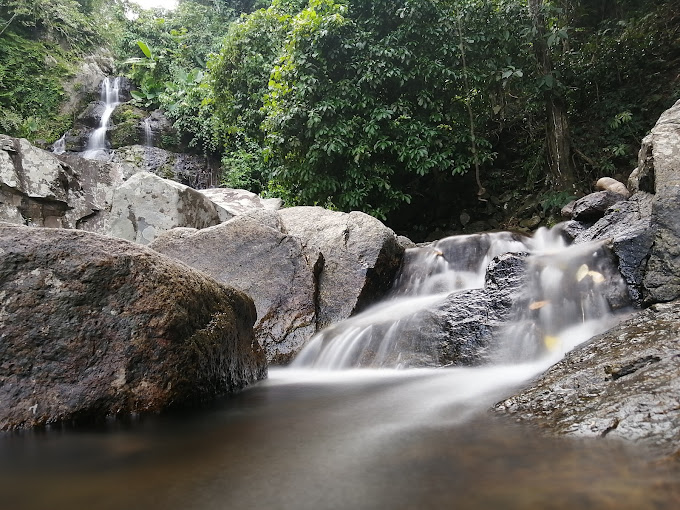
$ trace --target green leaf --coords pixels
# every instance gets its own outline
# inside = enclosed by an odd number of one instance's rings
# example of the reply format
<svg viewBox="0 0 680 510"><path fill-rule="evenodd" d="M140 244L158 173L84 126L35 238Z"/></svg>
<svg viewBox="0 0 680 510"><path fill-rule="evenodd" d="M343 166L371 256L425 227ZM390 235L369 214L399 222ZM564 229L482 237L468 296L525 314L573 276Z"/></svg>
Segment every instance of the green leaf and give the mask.
<svg viewBox="0 0 680 510"><path fill-rule="evenodd" d="M152 54L149 48L146 43L138 39L137 44L147 58L150 59L152 58Z"/></svg>

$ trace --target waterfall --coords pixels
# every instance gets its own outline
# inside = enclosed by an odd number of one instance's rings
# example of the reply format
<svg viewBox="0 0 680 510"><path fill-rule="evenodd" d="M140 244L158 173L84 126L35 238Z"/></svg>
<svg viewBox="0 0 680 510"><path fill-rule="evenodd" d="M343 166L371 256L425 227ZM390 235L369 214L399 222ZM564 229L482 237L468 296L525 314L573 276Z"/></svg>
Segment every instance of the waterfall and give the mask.
<svg viewBox="0 0 680 510"><path fill-rule="evenodd" d="M150 124L151 117L147 117L142 121L142 125L144 132L144 145L148 147L153 147L153 132L151 126L151 122Z"/></svg>
<svg viewBox="0 0 680 510"><path fill-rule="evenodd" d="M93 131L88 142L87 150L83 152L83 157L89 159L97 159L101 157L103 153L107 148L106 137L107 131L109 127L111 115L115 109L120 103L120 77L111 78L107 76L103 81L101 87L101 100L104 105L104 110L102 114L99 127Z"/></svg>
<svg viewBox="0 0 680 510"><path fill-rule="evenodd" d="M51 148L53 153L58 155L63 154L66 152L66 142L65 140L66 134L65 134L56 141L54 143Z"/></svg>
<svg viewBox="0 0 680 510"><path fill-rule="evenodd" d="M442 335L434 330L443 322L432 324L433 310L444 309L453 297L462 299L449 306L463 306L478 299L485 305L483 290L489 265L494 258L507 253L523 254L525 264L520 286L509 313L509 319L493 326L493 342L487 347L490 352L487 361L519 363L530 362L544 355L559 355L610 326L612 313L611 296L625 293L625 285L606 248L600 243L568 246L558 229L541 229L531 238L505 232L449 237L427 246L407 250L402 268L387 299L374 307L317 333L291 365L295 368L342 369L362 367L385 368L404 368L412 366L438 366L438 345ZM462 321L473 321L472 317L462 317Z"/></svg>

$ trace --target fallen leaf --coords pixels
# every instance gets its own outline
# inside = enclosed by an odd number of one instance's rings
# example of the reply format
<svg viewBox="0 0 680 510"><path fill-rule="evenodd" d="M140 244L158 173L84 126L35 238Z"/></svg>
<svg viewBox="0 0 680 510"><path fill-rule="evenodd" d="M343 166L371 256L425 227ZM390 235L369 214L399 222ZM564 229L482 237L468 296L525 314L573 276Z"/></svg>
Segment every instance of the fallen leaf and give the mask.
<svg viewBox="0 0 680 510"><path fill-rule="evenodd" d="M576 278L578 282L582 281L588 274L589 272L589 268L586 264L582 264L578 269L576 273Z"/></svg>
<svg viewBox="0 0 680 510"><path fill-rule="evenodd" d="M540 309L549 304L550 304L550 301L546 300L542 300L544 301L537 301L530 303L529 308L531 310L536 310Z"/></svg>

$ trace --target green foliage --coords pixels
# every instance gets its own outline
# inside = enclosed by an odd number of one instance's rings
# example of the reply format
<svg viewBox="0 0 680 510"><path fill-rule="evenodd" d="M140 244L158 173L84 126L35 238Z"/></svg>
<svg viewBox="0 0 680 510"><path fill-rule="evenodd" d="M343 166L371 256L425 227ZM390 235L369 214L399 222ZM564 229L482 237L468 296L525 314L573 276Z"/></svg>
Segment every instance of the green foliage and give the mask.
<svg viewBox="0 0 680 510"><path fill-rule="evenodd" d="M169 12L138 10L136 19L125 19L125 30L117 43L117 52L123 59L121 64L138 87L132 94L136 103L147 108L163 108L190 147L202 150L207 153L217 153L219 149L219 135L216 131L216 123L211 113L212 99L206 75L206 62L210 54L218 49L226 26L233 17L233 10L224 6L216 11L211 2L207 5L196 2L181 2L177 10Z"/></svg>
<svg viewBox="0 0 680 510"><path fill-rule="evenodd" d="M224 125L233 140L247 139L259 142L270 166L263 177L275 178L278 184L295 191L302 203L334 203L342 210L361 209L383 218L402 204L408 204L428 174L460 175L468 171L474 159L465 101L470 103L478 122L488 134L500 111L507 108L510 93L524 76L522 60L509 57L507 47L522 48L510 28L522 12L502 2L431 2L426 0L402 2L355 2L312 0L303 8L297 3L274 2L269 9L255 13L233 27L212 70L216 104ZM491 140L484 135L475 137L480 162L491 163L495 156ZM470 55L468 91L464 85L459 35L463 35L466 53ZM458 15L465 16L463 34L458 34ZM454 8L468 9L460 15ZM479 34L479 27L486 27L486 33Z"/></svg>

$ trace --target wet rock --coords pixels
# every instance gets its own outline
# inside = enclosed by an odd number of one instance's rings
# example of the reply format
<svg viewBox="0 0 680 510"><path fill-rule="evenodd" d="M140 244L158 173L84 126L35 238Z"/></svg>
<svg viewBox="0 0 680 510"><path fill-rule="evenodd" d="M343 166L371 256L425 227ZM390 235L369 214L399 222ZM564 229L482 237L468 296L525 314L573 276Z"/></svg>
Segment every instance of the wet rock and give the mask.
<svg viewBox="0 0 680 510"><path fill-rule="evenodd" d="M254 193L246 190L226 188L208 188L199 191L217 205L222 221L226 221L234 217L242 215L251 211L267 209L275 210L279 208L279 202L266 202Z"/></svg>
<svg viewBox="0 0 680 510"><path fill-rule="evenodd" d="M680 297L680 99L674 106L662 114L652 131L643 141L638 167L642 169L640 173L640 179L645 173L653 175L654 195L652 206L652 223L656 230L650 256L644 278L644 298L647 303L671 301Z"/></svg>
<svg viewBox="0 0 680 510"><path fill-rule="evenodd" d="M526 280L526 254L507 253L493 259L487 269L484 288L455 293L448 296L443 304L428 312L427 326L420 329L423 335L427 337L436 339L438 365L475 365L487 359L500 333L500 328L510 317L514 304L522 295L523 286Z"/></svg>
<svg viewBox="0 0 680 510"><path fill-rule="evenodd" d="M611 437L644 443L659 448L661 453L670 454L678 451L678 438L680 434L680 378L680 301L667 304L658 304L636 314L612 329L574 350L526 389L496 405L497 411L511 415L519 421L532 423L552 434L586 437Z"/></svg>
<svg viewBox="0 0 680 510"><path fill-rule="evenodd" d="M600 191L588 195L576 201L573 208L572 217L574 220L585 221L595 221L603 216L609 207L625 199L623 195L609 191Z"/></svg>
<svg viewBox="0 0 680 510"><path fill-rule="evenodd" d="M105 50L100 50L95 54L86 56L80 64L73 77L64 84L64 96L67 100L62 104L61 113L70 117L81 111L86 104L97 99L100 95L101 83L112 72L114 64L112 56Z"/></svg>
<svg viewBox="0 0 680 510"><path fill-rule="evenodd" d="M311 258L309 249L304 254L300 239L281 232L281 223L277 213L263 210L240 216L220 225L198 231L190 229L173 229L156 238L150 247L204 272L219 281L239 289L253 298L257 310L256 337L266 350L268 360L272 363L281 364L289 362L316 331L316 276L321 268L322 261L318 252Z"/></svg>
<svg viewBox="0 0 680 510"><path fill-rule="evenodd" d="M240 388L267 375L264 354L252 333L255 311L252 301L240 291L221 285L202 274L143 247L124 241L79 231L0 226L0 399L0 430L70 421L88 421L146 411L158 411L174 406L193 405Z"/></svg>
<svg viewBox="0 0 680 510"><path fill-rule="evenodd" d="M322 254L325 264L319 280L318 313L318 326L323 327L346 318L382 297L389 288L400 266L404 249L399 244L393 231L382 224L379 220L360 212L343 213L326 210L320 207L292 207L279 211L287 234L299 237L310 260L314 260L318 251Z"/></svg>
<svg viewBox="0 0 680 510"><path fill-rule="evenodd" d="M626 201L621 201L607 211L606 215L588 228L577 233L575 243L582 243L595 240L612 239L612 248L618 259L618 267L628 286L631 299L638 307L642 305L643 282L644 272L654 237L651 214L653 196L644 192L638 192Z"/></svg>
<svg viewBox="0 0 680 510"><path fill-rule="evenodd" d="M138 172L114 191L109 230L110 235L144 244L150 243L158 234L176 227L189 227L201 229L220 224L221 220L216 206L206 197L193 189L173 181L167 180L147 172Z"/></svg>
<svg viewBox="0 0 680 510"><path fill-rule="evenodd" d="M111 162L132 165L141 171L147 171L165 179L170 179L195 189L201 189L213 187L217 181L217 171L207 159L201 156L189 154L176 153L157 147L146 147L139 144L115 149L111 155Z"/></svg>

